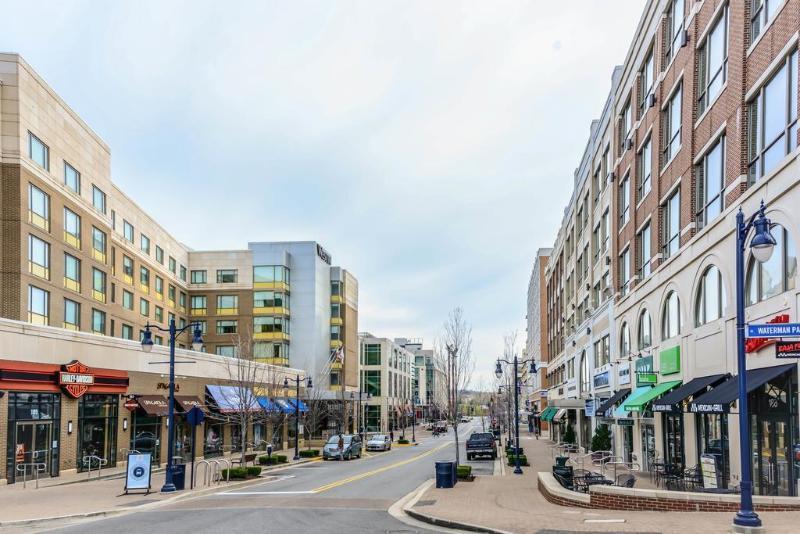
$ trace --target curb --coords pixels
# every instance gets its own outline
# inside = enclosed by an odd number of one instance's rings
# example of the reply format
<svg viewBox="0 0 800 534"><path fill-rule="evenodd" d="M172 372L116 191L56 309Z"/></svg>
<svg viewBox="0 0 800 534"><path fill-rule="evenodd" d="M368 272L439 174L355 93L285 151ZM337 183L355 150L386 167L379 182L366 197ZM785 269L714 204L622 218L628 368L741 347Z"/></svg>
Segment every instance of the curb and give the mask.
<svg viewBox="0 0 800 534"><path fill-rule="evenodd" d="M39 526L47 523L64 521L117 516L132 512L152 509L186 499L201 497L211 493L258 484L265 481L260 477L253 479L230 483L223 486L206 487L201 489L187 490L180 494L159 501L137 506L129 506L122 508L110 510L105 510L39 518L35 518L5 521L0 521L0 528L9 527L31 526L35 525ZM321 460L321 458L302 459L293 463L282 464L275 466L262 467L262 473L271 471L275 471Z"/></svg>

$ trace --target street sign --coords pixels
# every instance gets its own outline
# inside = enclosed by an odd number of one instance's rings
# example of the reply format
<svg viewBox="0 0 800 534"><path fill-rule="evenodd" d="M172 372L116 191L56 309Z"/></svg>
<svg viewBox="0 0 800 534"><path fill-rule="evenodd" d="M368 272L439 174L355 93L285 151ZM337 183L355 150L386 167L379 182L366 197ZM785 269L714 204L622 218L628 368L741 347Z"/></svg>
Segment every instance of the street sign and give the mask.
<svg viewBox="0 0 800 534"><path fill-rule="evenodd" d="M747 337L752 338L766 338L789 337L800 337L800 323L785 323L781 324L777 323L771 324L762 324L748 325L747 332Z"/></svg>
<svg viewBox="0 0 800 534"><path fill-rule="evenodd" d="M800 358L800 342L796 341L791 342L777 342L775 346L776 354L776 358Z"/></svg>
<svg viewBox="0 0 800 534"><path fill-rule="evenodd" d="M187 412L186 418L190 425L195 426L199 425L204 421L205 417L204 411L197 406L195 406Z"/></svg>

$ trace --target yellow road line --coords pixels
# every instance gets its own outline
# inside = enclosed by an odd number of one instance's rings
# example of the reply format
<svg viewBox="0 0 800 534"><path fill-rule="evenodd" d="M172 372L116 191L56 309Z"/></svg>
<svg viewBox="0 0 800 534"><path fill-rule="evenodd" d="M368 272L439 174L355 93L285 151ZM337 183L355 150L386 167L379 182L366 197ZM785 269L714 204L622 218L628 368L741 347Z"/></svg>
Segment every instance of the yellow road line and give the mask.
<svg viewBox="0 0 800 534"><path fill-rule="evenodd" d="M434 453L452 444L449 442L435 448L413 457L402 461L369 471L327 484L311 490L312 493L320 493L343 485L352 482L369 477L394 468L411 463Z"/></svg>

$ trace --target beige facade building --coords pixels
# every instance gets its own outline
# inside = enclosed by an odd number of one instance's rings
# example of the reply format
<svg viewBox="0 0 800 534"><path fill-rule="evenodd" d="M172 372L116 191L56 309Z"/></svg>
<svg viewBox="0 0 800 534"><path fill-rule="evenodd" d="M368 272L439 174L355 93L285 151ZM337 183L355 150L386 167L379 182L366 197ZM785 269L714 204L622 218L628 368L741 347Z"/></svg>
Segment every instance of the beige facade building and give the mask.
<svg viewBox="0 0 800 534"><path fill-rule="evenodd" d="M366 395L363 408L364 412L363 418L365 430L387 432L399 429L405 425L411 424L415 369L415 357L413 353L391 339L377 337L369 333L361 333L359 337L361 358L361 390Z"/></svg>

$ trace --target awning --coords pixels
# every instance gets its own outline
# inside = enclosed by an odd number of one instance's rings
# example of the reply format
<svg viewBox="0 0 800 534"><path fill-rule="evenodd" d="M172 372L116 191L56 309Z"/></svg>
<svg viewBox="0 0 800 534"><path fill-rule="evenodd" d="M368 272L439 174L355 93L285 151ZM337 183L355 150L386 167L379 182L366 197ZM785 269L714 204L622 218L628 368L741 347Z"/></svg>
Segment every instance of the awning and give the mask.
<svg viewBox="0 0 800 534"><path fill-rule="evenodd" d="M557 410L553 407L549 406L545 408L545 409L540 415L540 420L545 422L550 421L555 414Z"/></svg>
<svg viewBox="0 0 800 534"><path fill-rule="evenodd" d="M176 395L175 399L179 406L182 408L184 412L187 412L196 406L205 412L207 411L202 400L196 396L180 396Z"/></svg>
<svg viewBox="0 0 800 534"><path fill-rule="evenodd" d="M585 400L578 398L563 398L561 399L554 399L549 402L554 406L558 408L581 409L585 407Z"/></svg>
<svg viewBox="0 0 800 534"><path fill-rule="evenodd" d="M730 404L738 399L738 377L734 376L715 388L692 401L689 406L691 412L700 413L728 413L730 409ZM749 370L746 373L747 392L750 393L767 382L797 367L795 363L785 365Z"/></svg>
<svg viewBox="0 0 800 534"><path fill-rule="evenodd" d="M242 411L260 411L261 407L252 391L248 388L242 388L230 386L223 386L207 385L206 388L208 392L212 397L218 411L222 413L236 413Z"/></svg>
<svg viewBox="0 0 800 534"><path fill-rule="evenodd" d="M277 406L274 402L267 397L259 396L257 399L262 409L268 412L274 412L281 411L281 408Z"/></svg>
<svg viewBox="0 0 800 534"><path fill-rule="evenodd" d="M719 374L702 377L699 377L670 392L652 403L652 410L655 412L663 412L682 413L682 404L688 397L697 397L705 393L708 387L717 385L726 379L730 375L724 374Z"/></svg>
<svg viewBox="0 0 800 534"><path fill-rule="evenodd" d="M286 414L295 414L295 407L286 399L274 399L272 402L279 410Z"/></svg>
<svg viewBox="0 0 800 534"><path fill-rule="evenodd" d="M610 398L600 405L595 411L595 416L602 417L608 417L611 415L606 413L607 411L612 410L615 405L630 394L630 388L623 388L618 391Z"/></svg>
<svg viewBox="0 0 800 534"><path fill-rule="evenodd" d="M614 418L629 418L630 416L629 411L625 407L626 404L635 402L637 398L648 393L653 387L649 385L641 386L634 390L624 403L620 404L620 406L614 410L613 414Z"/></svg>
<svg viewBox="0 0 800 534"><path fill-rule="evenodd" d="M169 407L168 401L164 396L156 395L142 395L135 399L139 406L147 415L160 417L168 415Z"/></svg>
<svg viewBox="0 0 800 534"><path fill-rule="evenodd" d="M299 411L304 413L308 411L308 406L301 400L296 399L292 398L287 399L291 405L293 409L299 406Z"/></svg>
<svg viewBox="0 0 800 534"><path fill-rule="evenodd" d="M552 418L551 421L555 422L559 422L563 419L566 414L566 409L560 408L562 409L558 409L558 410Z"/></svg>
<svg viewBox="0 0 800 534"><path fill-rule="evenodd" d="M646 393L634 400L626 400L623 404L626 410L634 412L643 412L651 401L673 389L681 385L682 381L678 380L676 381L670 381L661 383L654 386Z"/></svg>

